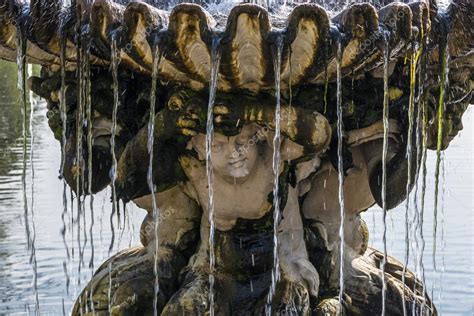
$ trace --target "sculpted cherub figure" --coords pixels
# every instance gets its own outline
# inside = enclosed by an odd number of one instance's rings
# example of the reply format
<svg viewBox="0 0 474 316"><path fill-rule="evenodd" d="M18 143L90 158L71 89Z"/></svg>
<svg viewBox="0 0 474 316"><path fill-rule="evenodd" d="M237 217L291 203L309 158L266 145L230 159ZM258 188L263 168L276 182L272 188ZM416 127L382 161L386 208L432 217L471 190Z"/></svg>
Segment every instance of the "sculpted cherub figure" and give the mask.
<svg viewBox="0 0 474 316"><path fill-rule="evenodd" d="M216 260L215 284L216 306L218 313L225 314L245 313L258 310L263 311L269 287L273 263L273 226L272 189L274 177L272 167L273 149L271 143L270 131L255 124L245 124L238 135L228 137L218 133L215 134L211 154L214 172L214 206L216 230L215 238ZM290 167L284 166L280 177L283 190L281 200L283 218L279 227L279 257L282 273L282 281L278 287L275 308L281 309L294 308L293 312L303 314L308 312L309 302L309 294L317 295L319 283L317 272L308 260L303 238L303 231L298 202L298 188L289 185ZM203 208L201 227L201 242L198 252L190 263L190 269L180 290L171 299L163 312L171 314L204 313L208 309L207 298L209 291L208 276L209 238L208 211L208 195L205 159L205 134L198 134L190 141L190 145L198 153L198 157L181 156L181 164L189 180L182 189ZM285 139L281 153L283 161L301 156L303 148ZM293 307L291 300L295 300Z"/></svg>
<svg viewBox="0 0 474 316"><path fill-rule="evenodd" d="M237 104L232 104L232 97L222 96L217 99L215 108L216 132L212 149L214 176L216 277L215 292L217 313L242 313L263 312L271 282L273 259L273 232L272 191L273 181L272 158L273 154L271 129L274 121L274 103L241 96ZM205 161L205 140L204 127L207 98L182 90L169 97L167 107L155 116L155 131L153 175L157 205L164 215L159 217L158 250L160 289L159 311L169 299L162 313L194 314L205 313L208 309L208 237L209 231L207 198L208 194ZM309 313L309 295L317 296L319 283L317 272L307 259L298 199L302 193L298 184L320 164L317 155L327 148L331 133L329 124L324 117L316 112L283 106L281 115L283 140L281 148L280 199L282 219L279 225L279 254L281 279L277 286L274 308L278 310L292 310L301 314ZM142 242L146 248L140 251L143 263L153 261L156 246L154 226L150 191L146 184L147 162L147 127L144 127L127 145L119 160L117 187L118 196L125 200L132 200L150 213L142 226ZM122 293L114 301L127 301L127 295L138 297L133 303L114 306L117 312L135 311L152 301L152 289L139 291L133 282L122 283L118 279L114 293ZM199 248L183 274L185 280L178 280L178 275L197 244ZM119 254L116 260L119 267L127 265L121 263ZM180 289L170 298L179 283ZM200 228L200 239L194 234ZM140 284L147 287L153 281ZM179 147L186 141L186 148ZM134 279L133 272L126 272Z"/></svg>

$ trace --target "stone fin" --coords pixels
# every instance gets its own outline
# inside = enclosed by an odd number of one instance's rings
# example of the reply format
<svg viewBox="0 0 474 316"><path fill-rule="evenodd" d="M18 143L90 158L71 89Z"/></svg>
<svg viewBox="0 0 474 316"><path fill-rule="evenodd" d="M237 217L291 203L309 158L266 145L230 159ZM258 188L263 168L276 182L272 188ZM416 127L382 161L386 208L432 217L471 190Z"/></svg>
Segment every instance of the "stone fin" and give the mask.
<svg viewBox="0 0 474 316"><path fill-rule="evenodd" d="M264 85L273 87L273 66L272 55L270 44L267 40L271 30L270 22L267 11L260 6L249 4L243 4L235 7L231 10L227 21L227 25L221 43L222 52L221 67L221 74L226 81L228 81L233 88L247 90L253 93L258 93Z"/></svg>
<svg viewBox="0 0 474 316"><path fill-rule="evenodd" d="M320 6L313 4L305 4L295 7L289 17L285 34L285 40L282 57L282 84L287 86L292 85L296 85L309 79L307 78L314 78L324 70L329 52L330 38L330 22L327 12Z"/></svg>
<svg viewBox="0 0 474 316"><path fill-rule="evenodd" d="M370 4L366 3L358 3L350 6L331 19L333 26L331 34L332 40L332 46L330 47L327 62L327 80L331 82L336 80L337 66L336 62L337 42L340 39L342 47L342 62L341 71L342 77L353 75L359 68L365 68L368 63L371 63L377 53L376 45L379 32L378 17L376 9ZM322 72L316 76L317 77L311 81L315 83L324 83L326 75Z"/></svg>
<svg viewBox="0 0 474 316"><path fill-rule="evenodd" d="M90 16L90 27L92 42L98 54L102 57L110 60L111 38L112 32L121 26L123 19L123 15L125 10L124 6L117 4L109 0L96 0L92 6Z"/></svg>
<svg viewBox="0 0 474 316"><path fill-rule="evenodd" d="M189 75L192 79L207 83L210 77L211 61L211 53L212 39L215 34L211 29L215 24L214 19L205 11L200 6L193 4L179 4L173 10L170 16L168 32L168 40L164 56L168 60L175 65L178 70Z"/></svg>
<svg viewBox="0 0 474 316"><path fill-rule="evenodd" d="M153 62L153 56L154 36L161 30L167 26L168 16L167 12L157 9L152 6L142 2L131 2L126 8L123 18L122 36L120 45L124 53L126 54L138 64L151 73Z"/></svg>
<svg viewBox="0 0 474 316"><path fill-rule="evenodd" d="M419 2L413 2L408 4L412 12L412 26L417 28L416 38L417 42L422 40L421 36L427 36L431 30L431 24L429 8L429 4L423 0Z"/></svg>

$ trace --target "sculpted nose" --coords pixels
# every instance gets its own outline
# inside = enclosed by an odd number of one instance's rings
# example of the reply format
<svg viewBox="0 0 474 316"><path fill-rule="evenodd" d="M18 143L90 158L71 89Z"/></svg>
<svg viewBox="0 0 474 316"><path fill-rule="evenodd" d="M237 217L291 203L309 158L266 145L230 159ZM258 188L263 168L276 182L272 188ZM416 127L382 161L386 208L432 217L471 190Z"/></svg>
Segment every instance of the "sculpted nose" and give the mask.
<svg viewBox="0 0 474 316"><path fill-rule="evenodd" d="M235 143L233 144L229 144L229 148L231 152L231 158L236 159L242 156L243 156L243 147L241 144Z"/></svg>
<svg viewBox="0 0 474 316"><path fill-rule="evenodd" d="M243 145L239 143L236 142L235 144L234 142L233 149L238 151L242 149L243 147Z"/></svg>

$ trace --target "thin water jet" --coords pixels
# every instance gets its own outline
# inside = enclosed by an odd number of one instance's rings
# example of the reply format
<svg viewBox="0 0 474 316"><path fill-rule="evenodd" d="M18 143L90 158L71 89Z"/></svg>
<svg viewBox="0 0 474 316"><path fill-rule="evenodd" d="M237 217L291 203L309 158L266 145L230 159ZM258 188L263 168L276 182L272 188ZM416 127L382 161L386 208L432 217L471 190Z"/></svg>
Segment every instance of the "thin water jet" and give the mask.
<svg viewBox="0 0 474 316"><path fill-rule="evenodd" d="M208 194L207 198L208 202L209 244L209 314L213 316L215 312L214 291L214 287L215 279L214 275L215 271L215 242L214 244L215 234L214 195L214 178L212 156L212 149L214 137L214 104L216 95L219 72L221 54L220 53L220 39L216 34L212 38L212 42L210 58L211 62L210 67L209 94L209 99L207 109L206 138L206 169Z"/></svg>
<svg viewBox="0 0 474 316"><path fill-rule="evenodd" d="M381 192L382 202L383 236L382 236L384 247L383 245L384 252L381 266L382 280L382 316L384 316L386 312L386 296L387 284L385 272L385 268L387 261L387 248L386 233L387 227L386 223L387 207L386 203L387 181L387 160L388 146L389 124L389 83L388 66L390 53L389 49L388 36L385 32L383 35L383 109L383 137L382 160L382 177Z"/></svg>
<svg viewBox="0 0 474 316"><path fill-rule="evenodd" d="M344 246L345 242L344 229L345 214L344 195L344 180L345 176L344 174L343 151L343 121L342 114L343 116L342 101L342 77L341 73L342 61L342 46L341 39L337 39L337 53L336 57L337 67L336 73L337 79L337 135L337 153L338 161L337 159L338 173L338 199L340 210L340 223L339 230L340 246L339 289L339 294L338 299L340 304L343 305L344 285Z"/></svg>
<svg viewBox="0 0 474 316"><path fill-rule="evenodd" d="M110 215L110 225L112 234L108 252L110 254L113 248L115 239L115 231L113 221L114 215L119 216L118 204L115 184L116 180L117 166L118 162L117 161L116 154L115 141L117 129L117 115L118 109L120 105L119 84L118 75L118 69L120 61L119 58L119 51L117 47L117 40L114 35L112 38L111 51L111 70L113 81L113 103L112 122L110 142L111 146L112 166L110 171L110 175L112 188L112 212Z"/></svg>
<svg viewBox="0 0 474 316"><path fill-rule="evenodd" d="M441 161L441 150L444 145L443 142L444 120L445 120L444 115L446 110L445 105L445 91L448 85L449 71L448 65L449 61L449 53L447 44L443 44L440 48L440 57L441 61L440 66L441 67L440 76L439 100L437 112L437 137L436 154L435 177L434 207L433 232L433 249L432 253L433 267L435 271L437 270L436 261L437 239L438 211L439 178Z"/></svg>
<svg viewBox="0 0 474 316"><path fill-rule="evenodd" d="M280 201L279 182L280 178L281 158L280 149L281 151L281 68L283 44L283 34L277 34L275 41L275 48L273 52L273 59L275 83L275 98L276 102L275 107L275 134L273 140L273 148L272 167L274 180L272 193L273 195L273 248L273 257L272 280L268 300L266 314L271 316L271 308L276 289L276 285L280 278L280 272L279 268L280 264L278 254L279 243L278 236L279 227L281 220Z"/></svg>
<svg viewBox="0 0 474 316"><path fill-rule="evenodd" d="M405 284L405 280L406 268L409 262L409 258L410 254L409 249L409 237L410 233L409 226L410 195L412 187L412 169L413 133L413 126L415 123L415 94L416 80L417 58L418 54L414 41L412 44L412 50L410 58L410 90L408 110L408 123L407 146L406 156L407 158L407 171L406 195L405 210L405 260L402 275L402 283ZM404 316L408 315L404 301L403 306L403 312ZM403 293L404 297L405 293Z"/></svg>
<svg viewBox="0 0 474 316"><path fill-rule="evenodd" d="M160 213L156 203L155 190L155 186L153 182L153 150L154 140L155 118L156 95L158 68L160 64L161 56L161 52L158 45L155 45L153 52L153 62L152 81L150 95L150 108L148 128L148 144L149 164L147 178L148 183L151 194L153 217L155 222L154 233L155 240L154 259L154 265L153 270L155 279L154 284L154 292L153 311L155 316L158 315L157 305L158 303L159 284L158 265L159 243L159 220Z"/></svg>

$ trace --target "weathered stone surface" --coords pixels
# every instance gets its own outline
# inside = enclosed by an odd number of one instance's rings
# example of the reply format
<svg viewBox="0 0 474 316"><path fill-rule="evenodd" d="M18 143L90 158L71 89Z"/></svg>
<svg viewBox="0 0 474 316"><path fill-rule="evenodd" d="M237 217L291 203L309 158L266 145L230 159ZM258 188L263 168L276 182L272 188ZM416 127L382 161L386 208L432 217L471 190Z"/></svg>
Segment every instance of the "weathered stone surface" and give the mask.
<svg viewBox="0 0 474 316"><path fill-rule="evenodd" d="M336 73L335 60L338 40L342 43L342 76L352 78L382 65L381 49L383 37L387 35L392 60L404 57L414 43L430 38L428 48L433 48L442 43L439 37L448 32L448 46L452 57L459 58L470 52L473 39L472 30L465 25L472 24L472 3L464 0L455 1L450 6L446 16L428 14L437 8L426 2L407 4L392 3L378 10L366 3L352 5L330 19L328 13L320 6L313 4L296 5L282 29L274 27L274 18L258 5L244 4L235 6L229 13L225 27L215 28L216 24L213 17L200 6L192 4L178 4L170 13L143 2L132 2L125 6L108 0L96 1L91 5L82 4L81 10L62 9L56 0L49 3L33 1L30 9L19 2L5 0L2 8L0 44L4 50L16 50L14 40L17 29L23 28L30 44L27 53L31 61L47 65L59 65L61 32L67 39L67 59L73 63L76 58L74 29L78 19L85 23L90 23L91 45L91 62L98 65L109 62L112 36L117 39L122 50L120 54L124 64L136 71L150 74L152 67L152 50L158 45L163 55L160 65L159 76L165 82L179 82L195 89L204 88L210 78L210 54L214 37L221 36L222 55L219 84L220 90L247 90L254 93L273 88L273 59L269 58L274 42L274 33L281 31L284 38L282 73L282 89L310 83L324 84L325 80L334 81ZM11 59L11 54L5 51L0 58Z"/></svg>
<svg viewBox="0 0 474 316"><path fill-rule="evenodd" d="M137 1L124 5L107 0L97 0L91 5L79 0L75 8L62 9L56 1L32 1L30 7L16 0L0 0L0 59L16 60L17 37L26 43L26 61L43 65L41 76L30 78L30 88L48 101L48 121L57 139L63 141L60 102L66 102L66 145L64 178L77 194L92 194L109 185L112 149L118 160L116 191L118 199L132 201L149 212L141 228L142 246L119 253L102 265L78 299L73 314L90 313L123 315L152 313L153 309L155 258L161 287L156 308L165 315L204 314L209 310L209 239L205 136L212 49L217 40L221 59L213 113L216 134L211 149L213 159L216 237L216 315L261 315L267 304L273 261L273 140L275 125L275 89L274 58L278 41L282 40L281 79L281 126L282 138L279 195L283 217L278 224L280 277L271 307L274 314L335 314L362 315L381 312L382 274L387 281L387 313L402 315L404 303L410 313L437 314L418 279L408 269L402 284L402 264L390 257L384 273L380 266L383 254L367 247L369 231L359 215L375 203L381 204L382 104L386 96L390 107L387 208L392 208L406 199L408 174L407 151L409 126L413 127L412 178L419 170L422 135L427 149L436 149L439 136L442 151L462 127L461 118L472 98L474 57L473 50L473 8L472 1L454 0L444 15L438 12L434 2L390 3L380 9L366 3L353 4L334 15L316 4L297 4L285 18L254 4L239 4L229 11L211 14L201 5L181 3L169 11L165 3L158 7ZM90 50L93 152L87 152L85 123L81 121L76 64L81 54ZM157 206L162 213L154 220L153 200L147 176L149 168L148 127L154 50L159 49L156 93L152 175ZM115 148L111 149L113 93L113 81L109 69L114 39L119 49L117 122ZM340 212L338 193L338 144L342 146L345 197L345 241L339 238ZM447 97L438 112L444 48L449 52ZM338 99L342 99L343 143L339 144L335 131ZM342 303L337 301L341 248L343 255L345 291ZM388 53L388 92L383 94L383 53ZM62 78L59 70L62 44L65 48L66 78ZM416 58L416 87L410 86L410 62ZM341 96L337 95L337 64L340 44ZM416 96L414 121L408 118L410 96ZM86 160L91 154L92 170L76 161L79 156ZM92 192L85 192L87 176L92 171ZM443 133L438 135L438 113L442 113ZM62 79L65 84L65 100L60 100ZM76 143L83 142L82 152L76 153ZM76 139L76 132L83 128L83 139ZM156 220L160 228L155 234Z"/></svg>

